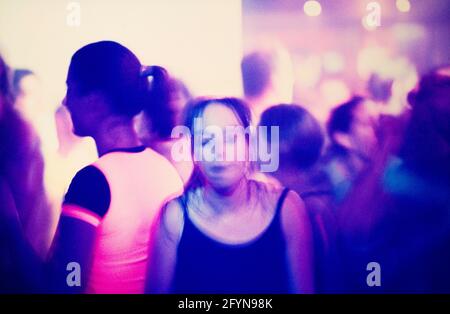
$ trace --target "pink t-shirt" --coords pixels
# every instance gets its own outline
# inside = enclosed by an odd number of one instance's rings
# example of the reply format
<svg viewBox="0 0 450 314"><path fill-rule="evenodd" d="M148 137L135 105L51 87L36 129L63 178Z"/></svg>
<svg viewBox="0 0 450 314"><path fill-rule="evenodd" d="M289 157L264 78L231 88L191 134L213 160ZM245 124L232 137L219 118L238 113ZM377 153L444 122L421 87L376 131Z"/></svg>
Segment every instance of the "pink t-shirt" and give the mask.
<svg viewBox="0 0 450 314"><path fill-rule="evenodd" d="M163 204L173 198L183 193L183 184L178 174L169 161L159 154L148 148L139 152L134 153L118 151L107 153L91 165L97 168L103 174L109 188L110 196L109 207L104 215L98 215L82 207L69 204L63 205L63 214L80 219L97 227L97 232L93 252L93 260L86 291L88 293L143 293L149 253L149 243L151 235L151 228Z"/></svg>

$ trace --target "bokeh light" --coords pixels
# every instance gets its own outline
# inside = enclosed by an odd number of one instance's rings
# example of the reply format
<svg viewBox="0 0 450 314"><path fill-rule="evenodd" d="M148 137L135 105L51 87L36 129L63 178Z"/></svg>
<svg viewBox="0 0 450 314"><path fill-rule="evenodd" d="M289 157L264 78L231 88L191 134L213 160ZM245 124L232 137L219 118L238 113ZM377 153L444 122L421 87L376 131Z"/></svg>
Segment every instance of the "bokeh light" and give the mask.
<svg viewBox="0 0 450 314"><path fill-rule="evenodd" d="M396 6L399 11L405 13L409 12L411 8L411 5L409 0L396 0Z"/></svg>
<svg viewBox="0 0 450 314"><path fill-rule="evenodd" d="M322 10L321 4L317 1L311 0L304 2L304 7L303 7L305 14L311 17L315 17L320 15Z"/></svg>

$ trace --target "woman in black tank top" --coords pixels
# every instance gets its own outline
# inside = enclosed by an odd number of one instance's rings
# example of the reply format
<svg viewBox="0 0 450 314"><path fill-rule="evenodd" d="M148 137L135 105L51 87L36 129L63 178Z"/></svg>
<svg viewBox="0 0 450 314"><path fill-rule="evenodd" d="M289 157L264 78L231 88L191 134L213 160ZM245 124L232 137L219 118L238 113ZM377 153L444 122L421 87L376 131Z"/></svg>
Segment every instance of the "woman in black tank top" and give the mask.
<svg viewBox="0 0 450 314"><path fill-rule="evenodd" d="M216 158L205 162L200 158L195 161L194 173L183 195L167 204L162 211L153 235L146 290L150 293L313 293L312 246L311 232L308 217L300 197L295 192L247 179L250 166L248 158L241 161L237 158L225 161ZM193 131L195 118L201 118L203 127L202 148L208 147L208 127L214 126L223 130L229 126L239 126L248 127L250 123L248 109L239 99L224 99L202 100L188 107L186 124ZM225 141L224 146L230 143Z"/></svg>
<svg viewBox="0 0 450 314"><path fill-rule="evenodd" d="M176 268L172 290L177 293L285 293L289 293L288 272L285 256L286 247L280 219L280 209L289 190L284 189L277 204L274 215L269 226L255 238L244 243L230 244L219 241L207 235L197 227L189 218L189 213L185 202L181 200L183 209L184 227L178 247Z"/></svg>

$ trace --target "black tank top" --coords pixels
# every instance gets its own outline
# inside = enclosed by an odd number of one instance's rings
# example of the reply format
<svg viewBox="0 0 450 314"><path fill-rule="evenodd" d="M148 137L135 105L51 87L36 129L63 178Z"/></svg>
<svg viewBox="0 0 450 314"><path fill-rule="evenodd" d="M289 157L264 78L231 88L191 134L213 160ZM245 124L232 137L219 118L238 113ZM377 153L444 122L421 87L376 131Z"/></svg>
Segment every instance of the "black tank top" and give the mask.
<svg viewBox="0 0 450 314"><path fill-rule="evenodd" d="M172 289L173 293L289 293L286 246L281 224L280 210L289 189L284 189L277 203L274 216L270 224L256 239L240 244L226 244L210 238L196 227L188 217L186 203L183 196L180 200L184 213L184 227L178 247L175 274Z"/></svg>

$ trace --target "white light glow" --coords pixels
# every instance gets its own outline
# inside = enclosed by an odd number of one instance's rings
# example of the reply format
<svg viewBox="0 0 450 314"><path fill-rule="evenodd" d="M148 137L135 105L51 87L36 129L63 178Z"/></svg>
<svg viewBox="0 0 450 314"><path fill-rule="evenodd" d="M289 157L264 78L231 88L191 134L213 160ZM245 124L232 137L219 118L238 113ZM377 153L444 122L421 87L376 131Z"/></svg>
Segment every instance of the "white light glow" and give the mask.
<svg viewBox="0 0 450 314"><path fill-rule="evenodd" d="M320 80L322 73L321 74L322 65L321 58L316 55L310 55L304 59L297 62L295 72L297 81L301 86L311 88L315 86Z"/></svg>
<svg viewBox="0 0 450 314"><path fill-rule="evenodd" d="M409 0L396 0L396 6L399 11L405 13L409 12L411 8L411 4L410 4Z"/></svg>
<svg viewBox="0 0 450 314"><path fill-rule="evenodd" d="M338 73L344 71L345 61L343 56L337 52L331 51L332 52L328 52L323 55L323 67L326 72L331 73Z"/></svg>
<svg viewBox="0 0 450 314"><path fill-rule="evenodd" d="M319 16L320 15L322 10L321 5L318 1L310 0L305 2L303 8L306 15L313 17Z"/></svg>
<svg viewBox="0 0 450 314"><path fill-rule="evenodd" d="M339 79L326 79L320 84L319 89L321 94L321 98L323 102L323 104L330 108L348 99L351 95L350 89L348 87L345 82Z"/></svg>

